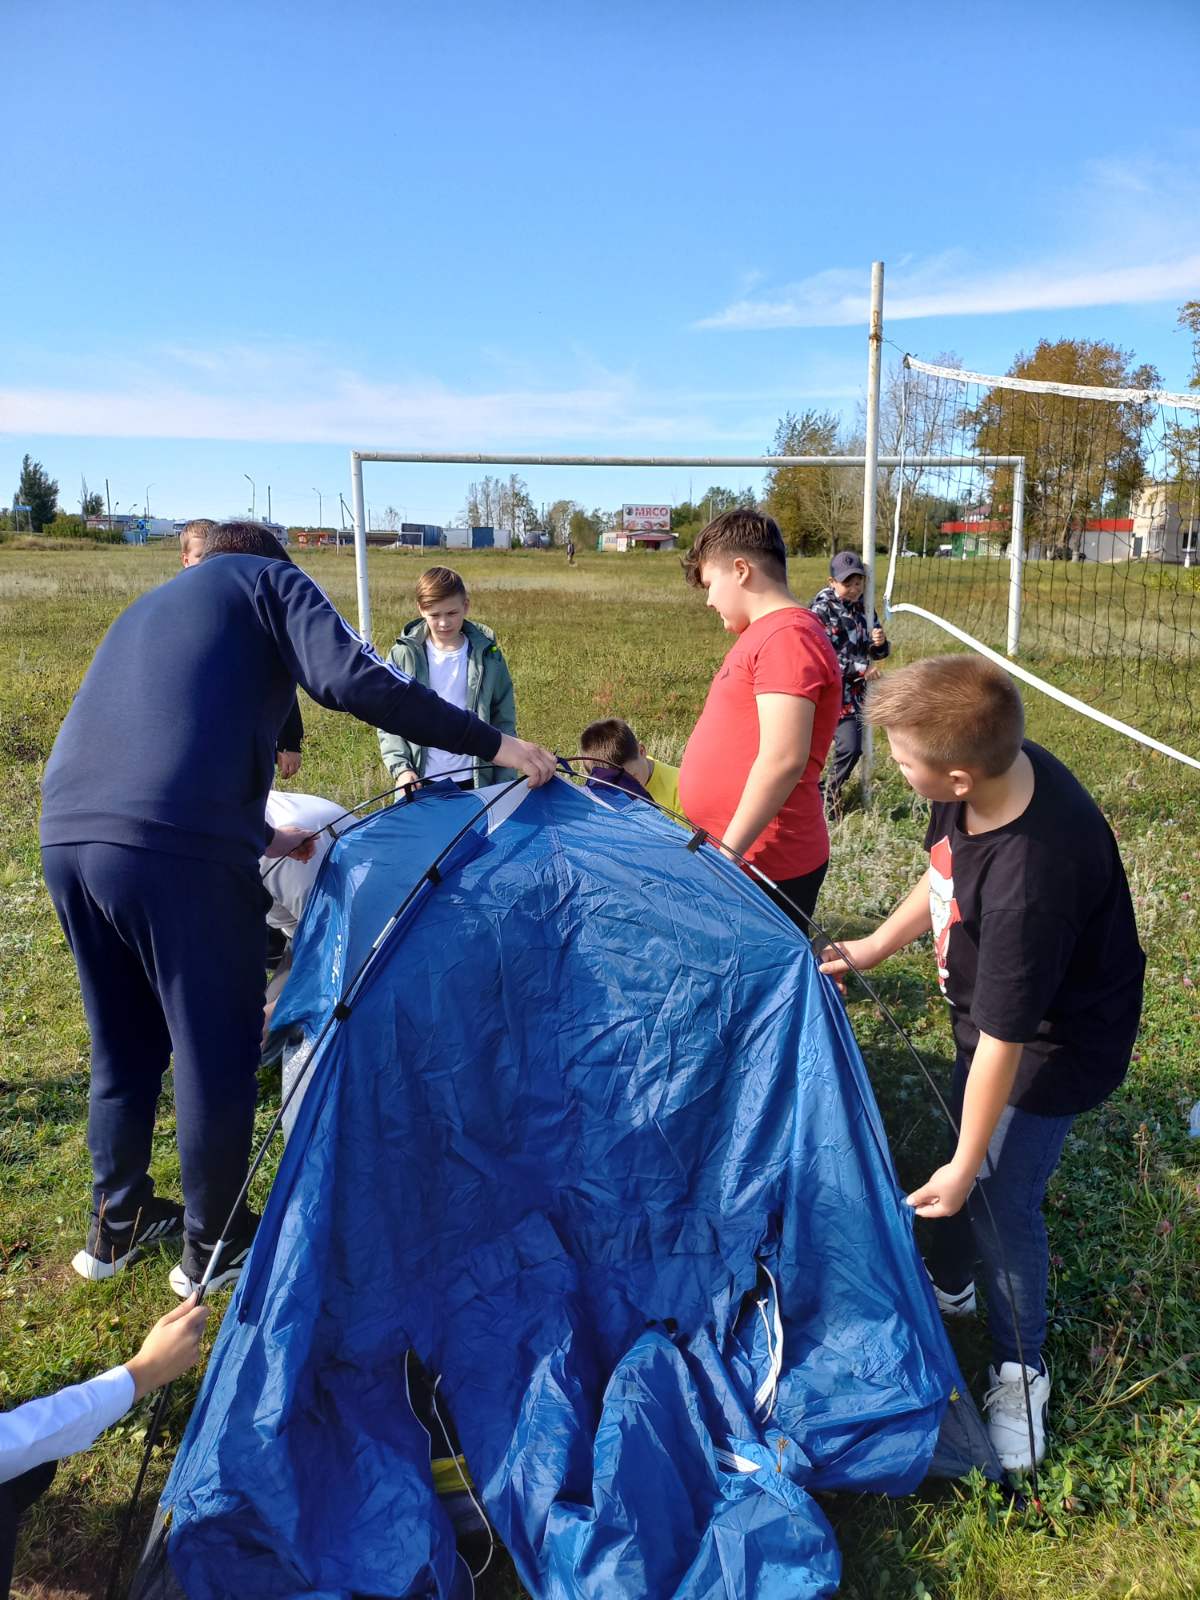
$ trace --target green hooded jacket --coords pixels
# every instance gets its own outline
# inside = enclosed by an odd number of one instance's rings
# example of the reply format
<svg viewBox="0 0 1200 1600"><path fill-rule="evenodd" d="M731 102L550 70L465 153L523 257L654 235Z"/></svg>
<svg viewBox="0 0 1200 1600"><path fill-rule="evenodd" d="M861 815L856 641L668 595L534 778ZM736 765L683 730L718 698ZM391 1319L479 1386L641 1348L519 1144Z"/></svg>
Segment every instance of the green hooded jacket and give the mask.
<svg viewBox="0 0 1200 1600"><path fill-rule="evenodd" d="M511 676L492 629L467 619L462 630L468 642L467 691L466 709L505 734L516 735L515 697ZM423 685L429 687L428 663L425 647L427 631L424 619L418 618L404 628L386 657L390 663ZM398 735L377 730L383 761L392 776L408 769L423 777L427 754L426 747L415 745ZM473 785L477 787L510 780L517 775L513 770L474 759ZM464 768L473 758L463 756Z"/></svg>

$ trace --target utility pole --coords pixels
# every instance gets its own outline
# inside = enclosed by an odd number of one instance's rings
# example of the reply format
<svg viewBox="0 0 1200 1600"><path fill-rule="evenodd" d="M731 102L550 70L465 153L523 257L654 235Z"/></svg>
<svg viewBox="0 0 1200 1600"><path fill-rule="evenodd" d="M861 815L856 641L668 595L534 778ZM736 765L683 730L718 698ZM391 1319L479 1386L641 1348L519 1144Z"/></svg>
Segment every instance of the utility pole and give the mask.
<svg viewBox="0 0 1200 1600"><path fill-rule="evenodd" d="M321 491L314 486L312 491L317 495L318 501L318 534L320 534L323 524L323 499Z"/></svg>
<svg viewBox="0 0 1200 1600"><path fill-rule="evenodd" d="M870 314L868 341L868 363L863 510L862 559L865 571L864 604L868 627L873 622L875 599L875 555L878 476L878 429L879 423L884 263L878 260L872 264ZM869 809L873 759L873 729L864 719L861 776L861 784L864 809Z"/></svg>
<svg viewBox="0 0 1200 1600"><path fill-rule="evenodd" d="M268 501L268 516L267 520L269 524L273 522L272 514L271 487L268 483L267 489Z"/></svg>
<svg viewBox="0 0 1200 1600"><path fill-rule="evenodd" d="M113 530L112 513L112 507L109 486L109 481L106 476L105 481L105 492L108 520L108 530L110 534Z"/></svg>

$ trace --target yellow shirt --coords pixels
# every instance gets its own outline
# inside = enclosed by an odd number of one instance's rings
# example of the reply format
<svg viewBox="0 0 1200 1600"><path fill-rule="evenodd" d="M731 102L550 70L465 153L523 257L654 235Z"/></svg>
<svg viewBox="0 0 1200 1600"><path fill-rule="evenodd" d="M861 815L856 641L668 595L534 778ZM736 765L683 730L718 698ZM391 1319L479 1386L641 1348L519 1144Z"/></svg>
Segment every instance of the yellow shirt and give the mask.
<svg viewBox="0 0 1200 1600"><path fill-rule="evenodd" d="M679 793L679 769L654 759L652 773L646 785L647 791L655 802L678 816L681 812Z"/></svg>

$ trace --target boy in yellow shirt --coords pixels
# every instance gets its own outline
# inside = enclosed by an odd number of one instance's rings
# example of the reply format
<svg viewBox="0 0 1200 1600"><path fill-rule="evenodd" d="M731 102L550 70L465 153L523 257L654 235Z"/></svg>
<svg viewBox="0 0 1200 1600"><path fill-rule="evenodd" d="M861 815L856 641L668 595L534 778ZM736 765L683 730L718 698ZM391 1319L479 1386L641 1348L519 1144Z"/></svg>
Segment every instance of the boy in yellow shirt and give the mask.
<svg viewBox="0 0 1200 1600"><path fill-rule="evenodd" d="M623 771L659 805L677 817L681 815L679 795L679 769L651 758L628 723L620 719L612 718L592 722L584 730L580 739L580 752L587 760L589 768L606 767Z"/></svg>

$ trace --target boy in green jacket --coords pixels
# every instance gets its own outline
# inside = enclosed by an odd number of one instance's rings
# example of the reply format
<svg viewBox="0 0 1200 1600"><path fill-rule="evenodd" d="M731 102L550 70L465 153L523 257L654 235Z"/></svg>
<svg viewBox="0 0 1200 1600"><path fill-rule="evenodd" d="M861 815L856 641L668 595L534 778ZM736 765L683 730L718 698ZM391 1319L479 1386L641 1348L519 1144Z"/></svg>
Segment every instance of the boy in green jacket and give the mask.
<svg viewBox="0 0 1200 1600"><path fill-rule="evenodd" d="M468 620L469 598L461 575L447 567L433 567L422 573L415 590L419 617L404 628L387 656L390 664L455 705L475 714L505 733L515 733L516 718L513 682L493 631ZM447 776L464 789L508 781L516 775L512 770L434 748L415 745L400 736L377 730L384 763L397 786Z"/></svg>

